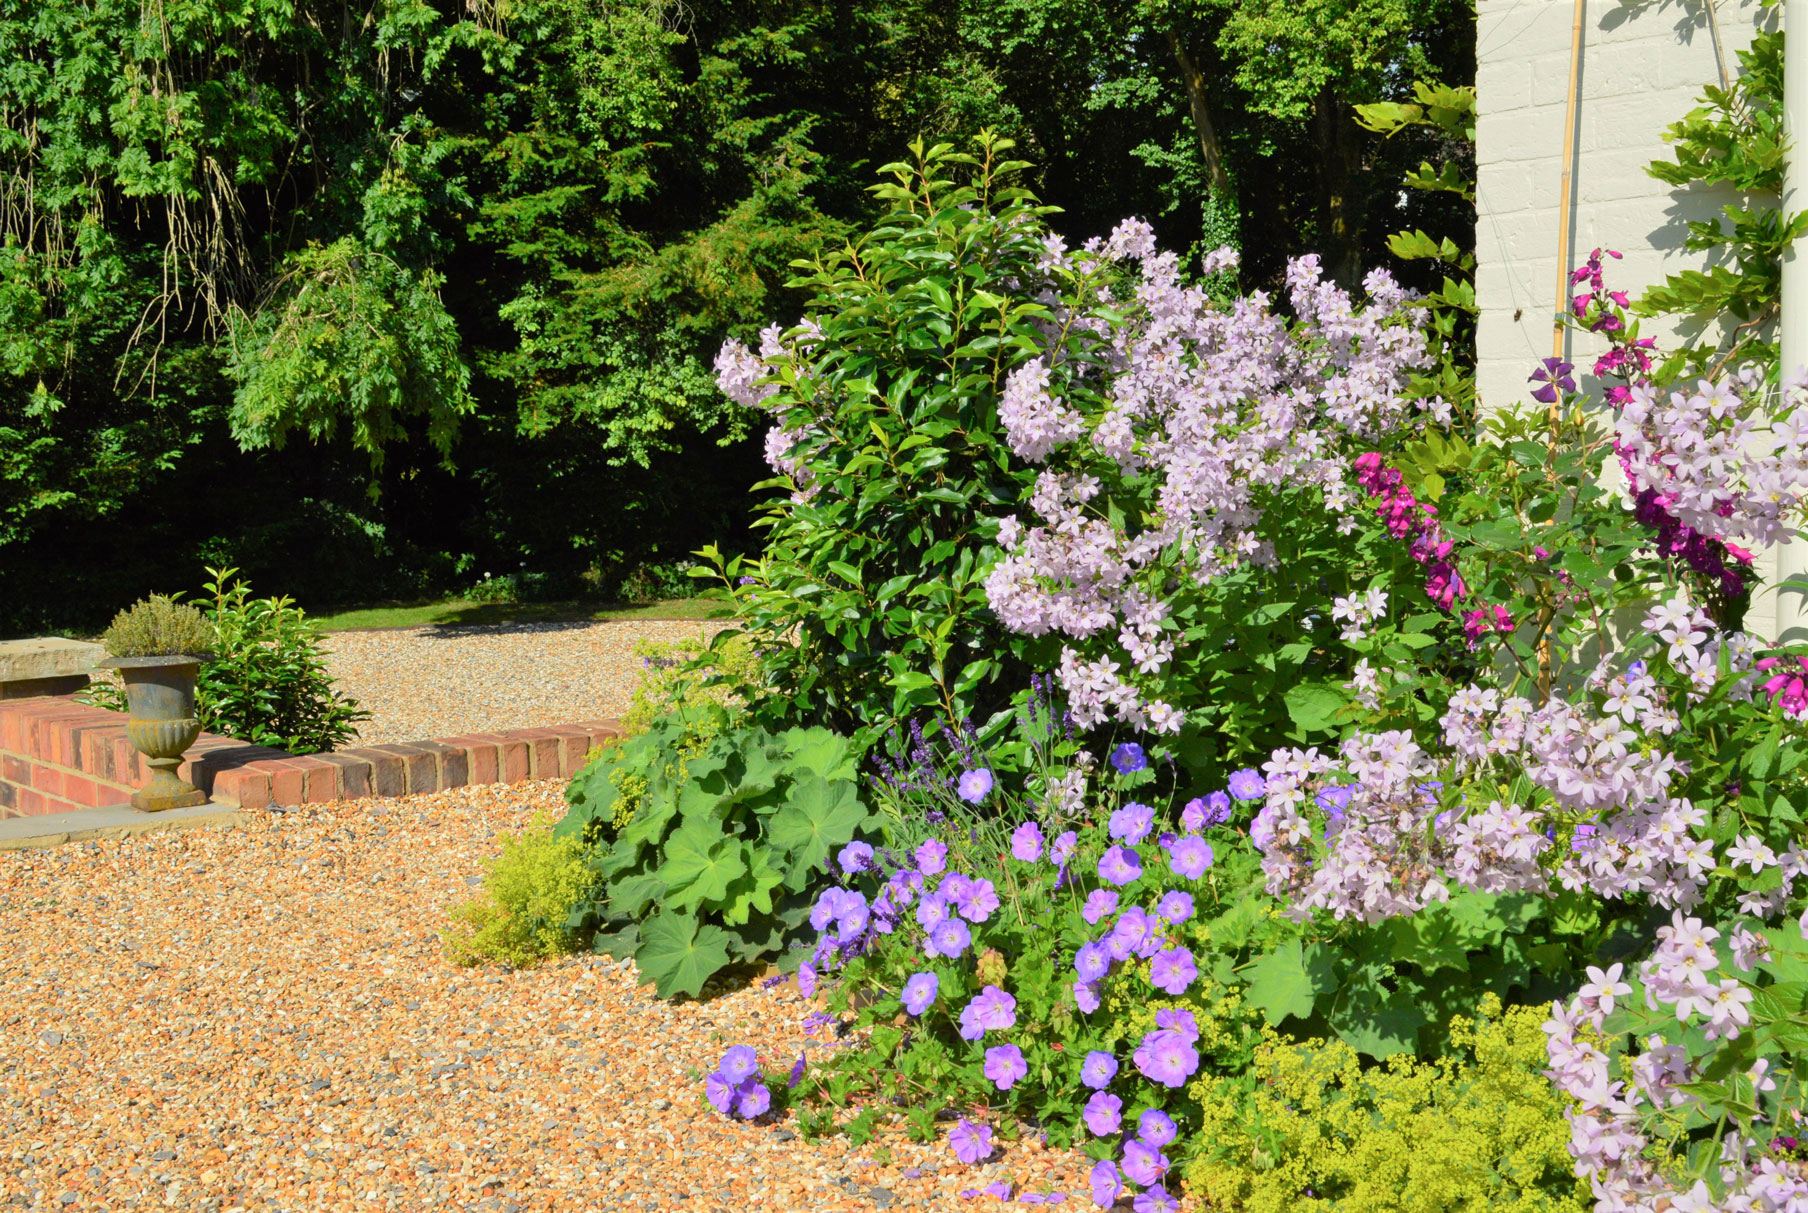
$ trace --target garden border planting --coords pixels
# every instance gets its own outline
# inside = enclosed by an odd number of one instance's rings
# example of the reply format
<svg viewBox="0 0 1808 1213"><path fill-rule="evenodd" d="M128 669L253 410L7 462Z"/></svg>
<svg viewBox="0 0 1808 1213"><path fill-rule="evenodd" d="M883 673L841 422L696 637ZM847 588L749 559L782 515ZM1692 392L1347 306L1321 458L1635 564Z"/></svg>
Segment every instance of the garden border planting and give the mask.
<svg viewBox="0 0 1808 1213"><path fill-rule="evenodd" d="M206 733L189 750L177 773L220 804L244 808L420 794L470 785L574 777L591 750L624 734L614 720L596 720L556 726L496 731L401 743L355 747L303 757ZM59 695L0 701L0 818L41 815L122 803L149 778L150 770L128 739L124 716Z"/></svg>

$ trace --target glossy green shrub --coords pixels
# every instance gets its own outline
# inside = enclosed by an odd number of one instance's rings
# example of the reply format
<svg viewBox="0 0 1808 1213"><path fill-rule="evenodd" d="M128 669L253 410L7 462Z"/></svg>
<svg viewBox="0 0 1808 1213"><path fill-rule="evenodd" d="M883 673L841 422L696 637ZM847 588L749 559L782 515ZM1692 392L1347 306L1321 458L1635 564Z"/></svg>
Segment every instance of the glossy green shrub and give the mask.
<svg viewBox="0 0 1808 1213"><path fill-rule="evenodd" d="M1573 1175L1563 1099L1546 1078L1545 1006L1514 1007L1503 1014L1498 997L1486 995L1476 1019L1458 1016L1450 1022L1451 1049L1437 1062L1422 1062L1404 1053L1364 1072L1355 1051L1340 1041L1291 1042L1269 1030L1246 1074L1197 1080L1188 1091L1201 1107L1200 1151L1183 1167L1189 1192L1217 1209L1272 1213L1581 1213L1590 1207L1587 1184Z"/></svg>
<svg viewBox="0 0 1808 1213"><path fill-rule="evenodd" d="M468 966L495 960L517 967L529 967L547 956L579 949L581 942L567 927L572 909L590 882L583 845L575 839L555 837L545 816L536 816L518 836L504 840L500 855L490 864L479 896L452 909L453 925L443 934L449 959Z"/></svg>

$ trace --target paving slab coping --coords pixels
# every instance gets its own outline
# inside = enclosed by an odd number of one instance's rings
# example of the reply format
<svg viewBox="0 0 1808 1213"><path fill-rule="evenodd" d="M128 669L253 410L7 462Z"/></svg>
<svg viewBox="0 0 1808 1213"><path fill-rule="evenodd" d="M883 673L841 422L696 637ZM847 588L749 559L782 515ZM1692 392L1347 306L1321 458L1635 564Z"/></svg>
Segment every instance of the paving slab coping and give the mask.
<svg viewBox="0 0 1808 1213"><path fill-rule="evenodd" d="M124 838L143 834L198 827L235 827L249 824L254 814L224 804L211 803L185 808L146 813L124 804L31 816L0 819L0 851L46 848L76 841Z"/></svg>

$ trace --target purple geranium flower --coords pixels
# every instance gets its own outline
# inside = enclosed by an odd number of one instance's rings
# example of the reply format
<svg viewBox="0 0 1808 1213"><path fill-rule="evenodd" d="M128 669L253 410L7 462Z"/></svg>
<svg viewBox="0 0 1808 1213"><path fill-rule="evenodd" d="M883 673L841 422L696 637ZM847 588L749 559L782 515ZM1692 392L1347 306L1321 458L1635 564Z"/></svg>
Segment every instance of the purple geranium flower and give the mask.
<svg viewBox="0 0 1808 1213"><path fill-rule="evenodd" d="M931 894L921 899L916 908L916 921L926 930L932 930L951 916L951 910L947 899L939 894Z"/></svg>
<svg viewBox="0 0 1808 1213"><path fill-rule="evenodd" d="M738 1045L732 1047L725 1052L719 1063L719 1071L732 1084L737 1084L758 1073L757 1054L751 1046Z"/></svg>
<svg viewBox="0 0 1808 1213"><path fill-rule="evenodd" d="M1013 1044L988 1048L983 1073L1001 1090L1007 1090L1028 1073L1028 1066L1018 1046Z"/></svg>
<svg viewBox="0 0 1808 1213"><path fill-rule="evenodd" d="M1220 790L1210 793L1206 798L1206 816L1205 825L1209 827L1227 822L1231 814L1231 798L1227 792Z"/></svg>
<svg viewBox="0 0 1808 1213"><path fill-rule="evenodd" d="M1091 982L1080 981L1075 983L1072 988L1078 1008L1083 1013L1089 1014L1099 1008L1100 1000L1095 983Z"/></svg>
<svg viewBox="0 0 1808 1213"><path fill-rule="evenodd" d="M1158 1185L1149 1188L1137 1194L1133 1203L1133 1213L1174 1213L1179 1207L1174 1198L1166 1192L1164 1187Z"/></svg>
<svg viewBox="0 0 1808 1213"><path fill-rule="evenodd" d="M734 1097L734 1085L720 1071L709 1075L705 1081L705 1090L707 1098L717 1111L725 1115L731 1114Z"/></svg>
<svg viewBox="0 0 1808 1213"><path fill-rule="evenodd" d="M817 975L813 965L806 963L799 967L796 977L797 987L801 995L807 998L813 996L817 988Z"/></svg>
<svg viewBox="0 0 1808 1213"><path fill-rule="evenodd" d="M985 878L969 879L955 896L956 903L962 917L975 924L984 923L1000 904L993 883Z"/></svg>
<svg viewBox="0 0 1808 1213"><path fill-rule="evenodd" d="M1141 861L1135 850L1119 845L1108 849L1099 861L1098 870L1099 877L1112 885L1120 887L1138 878L1142 871Z"/></svg>
<svg viewBox="0 0 1808 1213"><path fill-rule="evenodd" d="M1175 874L1189 880L1199 880L1212 865L1214 860L1213 848L1198 835L1189 834L1176 842L1170 851L1170 869Z"/></svg>
<svg viewBox="0 0 1808 1213"><path fill-rule="evenodd" d="M1202 798L1194 798L1185 805L1180 816L1180 822L1183 828L1189 831L1197 831L1205 828L1206 815L1205 802Z"/></svg>
<svg viewBox="0 0 1808 1213"><path fill-rule="evenodd" d="M1121 961L1139 953L1148 941L1152 925L1146 913L1141 907L1133 906L1120 916L1103 942L1112 959Z"/></svg>
<svg viewBox="0 0 1808 1213"><path fill-rule="evenodd" d="M1057 864L1063 864L1071 857L1077 844L1077 830L1068 830L1061 833L1056 839L1050 850L1050 859Z"/></svg>
<svg viewBox="0 0 1808 1213"><path fill-rule="evenodd" d="M1108 832L1110 837L1134 845L1138 843L1146 836L1153 824L1154 810L1149 806L1133 802L1114 811L1109 818Z"/></svg>
<svg viewBox="0 0 1808 1213"><path fill-rule="evenodd" d="M919 869L925 877L931 877L943 871L948 847L937 839L930 838L915 849L914 854Z"/></svg>
<svg viewBox="0 0 1808 1213"><path fill-rule="evenodd" d="M1197 1024L1193 1013L1188 1010L1170 1008L1156 1011L1156 1026L1161 1029L1166 1029L1178 1032L1189 1042L1197 1040L1199 1035Z"/></svg>
<svg viewBox="0 0 1808 1213"><path fill-rule="evenodd" d="M905 983L902 996L905 1008L912 1016L920 1016L934 1003L939 991L939 978L934 972L919 972L911 976Z"/></svg>
<svg viewBox="0 0 1808 1213"><path fill-rule="evenodd" d="M992 1131L989 1126L976 1124L969 1119L962 1119L950 1134L949 1141L955 1155L960 1162L971 1165L982 1161L992 1153Z"/></svg>
<svg viewBox="0 0 1808 1213"><path fill-rule="evenodd" d="M756 1078L748 1078L736 1088L738 1114L745 1119L753 1119L765 1113L770 1107L771 1098L769 1089Z"/></svg>
<svg viewBox="0 0 1808 1213"><path fill-rule="evenodd" d="M1138 1134L1141 1140L1150 1146L1159 1149L1174 1141L1177 1136L1177 1128L1174 1121L1164 1112L1151 1107L1141 1114L1138 1121Z"/></svg>
<svg viewBox="0 0 1808 1213"><path fill-rule="evenodd" d="M1135 1183L1146 1186L1155 1184L1165 1175L1170 1165L1169 1159L1153 1146L1138 1140L1133 1140L1125 1144L1122 1171Z"/></svg>
<svg viewBox="0 0 1808 1213"><path fill-rule="evenodd" d="M1263 795L1266 789L1265 779L1255 768L1244 768L1233 773L1227 782L1230 796L1243 801L1252 800Z"/></svg>
<svg viewBox="0 0 1808 1213"><path fill-rule="evenodd" d="M1035 863L1040 859L1044 845L1044 836L1035 822L1024 822L1013 831L1011 842L1011 851L1014 858L1024 863Z"/></svg>
<svg viewBox="0 0 1808 1213"><path fill-rule="evenodd" d="M1108 1208L1115 1203L1123 1189L1116 1165L1108 1160L1101 1160L1090 1170L1089 1177L1092 1198L1099 1209Z"/></svg>
<svg viewBox="0 0 1808 1213"><path fill-rule="evenodd" d="M963 955L971 940L971 933L965 922L955 918L951 918L939 924L929 932L925 950L929 955L955 959Z"/></svg>
<svg viewBox="0 0 1808 1213"><path fill-rule="evenodd" d="M1173 996L1179 996L1187 990L1198 975L1195 959L1188 949L1176 946L1164 949L1155 956L1151 964L1151 983Z"/></svg>
<svg viewBox="0 0 1808 1213"><path fill-rule="evenodd" d="M849 891L837 886L824 890L812 908L809 920L813 928L819 932L824 930L839 917L843 896Z"/></svg>
<svg viewBox="0 0 1808 1213"><path fill-rule="evenodd" d="M1121 1123L1122 1100L1116 1096L1099 1090L1091 1096L1083 1111L1083 1119L1087 1127L1095 1136L1104 1137L1117 1131Z"/></svg>
<svg viewBox="0 0 1808 1213"><path fill-rule="evenodd" d="M1098 1090L1107 1086L1118 1071L1119 1066L1115 1057L1109 1052L1095 1050L1088 1053L1080 1068L1080 1080L1087 1087Z"/></svg>
<svg viewBox="0 0 1808 1213"><path fill-rule="evenodd" d="M1178 890L1171 890L1162 896L1155 907L1156 915L1172 925L1188 920L1194 913L1195 903L1191 894Z"/></svg>
<svg viewBox="0 0 1808 1213"><path fill-rule="evenodd" d="M857 939L866 929L870 920L870 911L864 895L856 891L850 891L842 901L836 918L837 938L840 943L849 943Z"/></svg>
<svg viewBox="0 0 1808 1213"><path fill-rule="evenodd" d="M795 1089L802 1080L805 1075L807 1067L807 1050L801 1052L799 1057L791 1069L787 1085L789 1089Z"/></svg>
<svg viewBox="0 0 1808 1213"><path fill-rule="evenodd" d="M972 999L963 1010L960 1017L960 1035L962 1039L972 1041L981 1039L986 1031L1007 1029L1015 1025L1016 1019L1015 1013L1016 999L996 985L988 985L981 994Z"/></svg>
<svg viewBox="0 0 1808 1213"><path fill-rule="evenodd" d="M860 841L853 841L846 845L838 855L838 862L844 874L851 875L864 870L870 866L874 855L874 850L870 844Z"/></svg>
<svg viewBox="0 0 1808 1213"><path fill-rule="evenodd" d="M1126 742L1117 746L1112 753L1111 762L1120 773L1127 774L1144 770L1147 765L1147 758L1143 747L1136 743Z"/></svg>
<svg viewBox="0 0 1808 1213"><path fill-rule="evenodd" d="M1076 950L1074 965L1075 970L1082 981L1093 982L1103 977L1109 971L1112 955L1106 944L1098 941L1089 941Z"/></svg>
<svg viewBox="0 0 1808 1213"><path fill-rule="evenodd" d="M1140 1072L1152 1081L1171 1088L1179 1088L1198 1069L1199 1059L1192 1041L1179 1032L1159 1029L1145 1036L1132 1056Z"/></svg>
<svg viewBox="0 0 1808 1213"><path fill-rule="evenodd" d="M976 804L983 800L994 786L994 779L989 769L981 768L964 772L958 780L957 791L961 799L971 804Z"/></svg>
<svg viewBox="0 0 1808 1213"><path fill-rule="evenodd" d="M1116 910L1119 903L1119 894L1111 890L1095 890L1088 895L1082 909L1082 916L1089 925L1093 925Z"/></svg>

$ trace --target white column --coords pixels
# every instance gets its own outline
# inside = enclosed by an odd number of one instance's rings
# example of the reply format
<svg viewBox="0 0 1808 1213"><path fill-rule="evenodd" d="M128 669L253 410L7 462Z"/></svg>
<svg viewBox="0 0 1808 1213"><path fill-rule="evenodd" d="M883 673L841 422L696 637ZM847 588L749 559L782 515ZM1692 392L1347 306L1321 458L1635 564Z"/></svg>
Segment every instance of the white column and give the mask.
<svg viewBox="0 0 1808 1213"><path fill-rule="evenodd" d="M1790 145L1786 161L1781 207L1785 215L1808 208L1808 0L1786 0L1784 7L1785 50L1784 125ZM1779 336L1781 348L1780 372L1786 379L1800 367L1808 366L1808 249L1798 244L1783 254ZM1808 596L1799 590L1788 590L1775 595L1775 633L1780 643L1808 642ZM1777 580L1808 572L1808 535L1777 549Z"/></svg>

